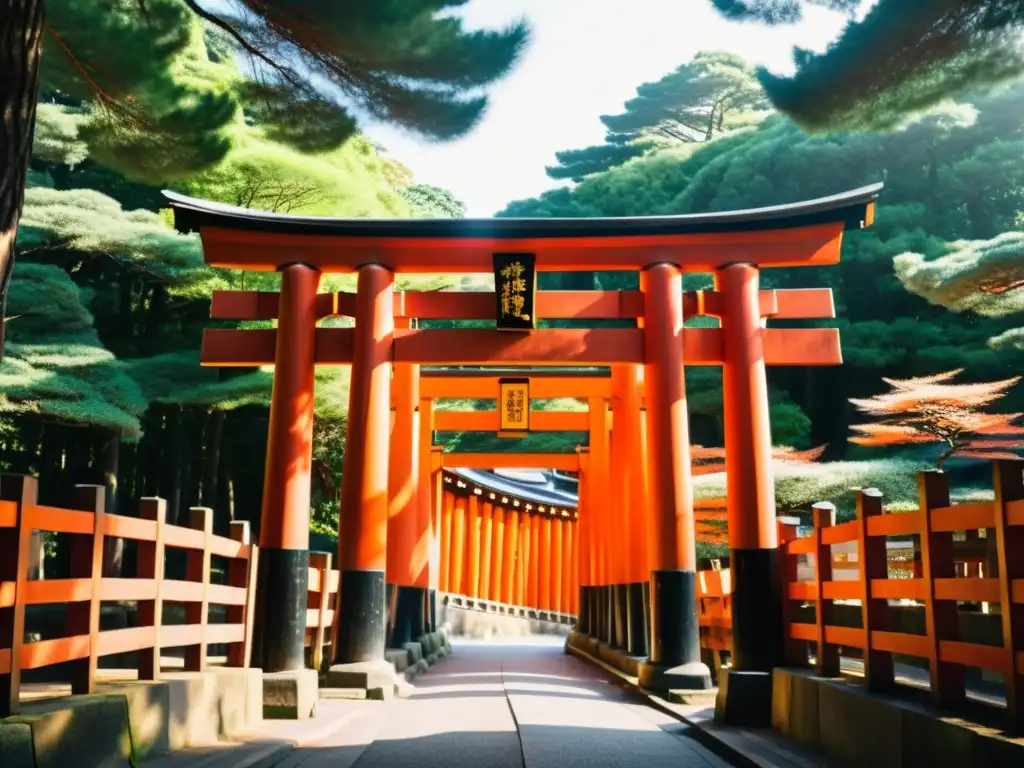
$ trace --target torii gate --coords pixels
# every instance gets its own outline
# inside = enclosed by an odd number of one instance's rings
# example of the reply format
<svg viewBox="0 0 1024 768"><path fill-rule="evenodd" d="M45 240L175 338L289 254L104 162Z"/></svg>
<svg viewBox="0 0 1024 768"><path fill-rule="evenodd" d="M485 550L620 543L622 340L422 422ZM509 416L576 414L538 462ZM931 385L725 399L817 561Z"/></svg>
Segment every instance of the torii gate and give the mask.
<svg viewBox="0 0 1024 768"><path fill-rule="evenodd" d="M820 200L746 211L665 217L557 220L342 220L254 212L167 193L180 232L199 231L209 266L282 272L281 296L231 292L214 297L213 317L278 317L277 330L207 330L203 346L204 365L275 365L260 543L259 657L265 671L301 669L306 575L314 365L351 365L352 377L339 536L340 602L334 671L366 679L383 664L385 576L393 550L389 545L389 444L393 365L414 410L420 365L642 366L649 467L650 654L640 678L653 687L708 688L711 677L700 660L695 601L696 565L684 365L723 365L729 536L733 574L733 669L768 687L780 646L775 517L765 365L840 365L839 333L834 329L767 329L766 317L834 317L830 292L758 291L758 269L836 264L844 231L871 225L880 183ZM537 271L640 270L641 291L538 292L535 313L542 318L627 318L636 328L541 329L515 335L488 329L419 329L409 319L493 319L493 294L394 292L395 273L491 273L497 252L533 254ZM357 272L356 294L317 294L323 272ZM683 271L714 273L715 291L683 295ZM590 435L607 435L607 402L594 399ZM683 328L686 312L718 316L720 328ZM356 318L353 328L316 328L317 320L338 313ZM407 441L413 453L423 439Z"/></svg>

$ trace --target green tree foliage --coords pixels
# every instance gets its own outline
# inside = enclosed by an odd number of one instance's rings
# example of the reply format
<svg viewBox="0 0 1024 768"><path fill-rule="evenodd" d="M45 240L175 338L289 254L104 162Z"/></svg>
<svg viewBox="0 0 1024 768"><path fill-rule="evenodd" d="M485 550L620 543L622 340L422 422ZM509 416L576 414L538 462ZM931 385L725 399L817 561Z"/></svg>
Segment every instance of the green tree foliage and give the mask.
<svg viewBox="0 0 1024 768"><path fill-rule="evenodd" d="M555 179L569 179L577 183L587 176L621 165L634 158L639 157L658 146L659 142L649 139L639 139L629 134L607 133L605 143L578 149L573 149L556 152L557 165L547 167L546 172L549 177Z"/></svg>
<svg viewBox="0 0 1024 768"><path fill-rule="evenodd" d="M625 103L624 111L616 115L605 115L600 118L608 131L604 144L556 152L557 165L545 169L551 178L579 181L588 176L618 166L666 145L705 142L727 132L756 122L764 116L769 104L754 75L754 68L739 56L722 52L699 52L692 60L656 81L643 84L637 88L636 96Z"/></svg>
<svg viewBox="0 0 1024 768"><path fill-rule="evenodd" d="M139 418L147 406L143 392L112 353L103 346L93 326L93 319L85 305L83 293L58 266L29 263L22 266L23 277L15 284L10 297L10 352L0 364L0 412L8 414L32 414L48 420L80 426L99 426L116 431L127 440L138 439L140 432Z"/></svg>
<svg viewBox="0 0 1024 768"><path fill-rule="evenodd" d="M811 130L886 128L899 124L909 114L923 110L971 88L1004 82L1024 73L1024 58L1017 37L1024 23L1024 7L1016 0L878 0L861 21L850 21L840 36L821 55L798 49L794 53L798 71L791 77L779 77L762 70L757 75L776 108L792 117L800 125ZM860 0L712 0L713 4L728 18L780 24L799 21L803 5L821 5L844 11L856 11Z"/></svg>
<svg viewBox="0 0 1024 768"><path fill-rule="evenodd" d="M465 205L460 201L454 198L449 191L435 186L423 184L413 184L399 190L399 194L409 205L410 213L413 218L464 218L466 210Z"/></svg>
<svg viewBox="0 0 1024 768"><path fill-rule="evenodd" d="M718 135L752 119L751 112L761 112L769 108L764 93L754 77L754 68L738 55L722 52L699 52L693 59L657 81L638 86L636 97L626 102L622 114L602 116L601 120L609 131L636 136L655 135L677 142L690 143L708 141Z"/></svg>
<svg viewBox="0 0 1024 768"><path fill-rule="evenodd" d="M948 245L946 253L932 260L919 253L905 253L895 256L894 263L897 277L907 289L932 303L957 312L972 312L982 316L1001 317L1024 313L1024 235L1018 232L1006 232L987 241L959 241ZM1024 349L1024 328L1015 328L1004 331L988 341L994 349Z"/></svg>

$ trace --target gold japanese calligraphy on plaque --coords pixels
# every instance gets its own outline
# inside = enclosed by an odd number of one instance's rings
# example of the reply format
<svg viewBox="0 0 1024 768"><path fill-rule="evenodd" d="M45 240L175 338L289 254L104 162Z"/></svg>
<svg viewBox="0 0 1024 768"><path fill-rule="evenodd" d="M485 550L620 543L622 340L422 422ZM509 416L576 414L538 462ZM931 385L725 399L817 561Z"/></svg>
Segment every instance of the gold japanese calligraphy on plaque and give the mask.
<svg viewBox="0 0 1024 768"><path fill-rule="evenodd" d="M522 437L529 433L529 379L499 379L499 398L498 402L499 418L499 437Z"/></svg>
<svg viewBox="0 0 1024 768"><path fill-rule="evenodd" d="M536 290L535 254L497 253L493 255L493 262L497 303L497 328L501 330L532 330L537 326L534 307Z"/></svg>

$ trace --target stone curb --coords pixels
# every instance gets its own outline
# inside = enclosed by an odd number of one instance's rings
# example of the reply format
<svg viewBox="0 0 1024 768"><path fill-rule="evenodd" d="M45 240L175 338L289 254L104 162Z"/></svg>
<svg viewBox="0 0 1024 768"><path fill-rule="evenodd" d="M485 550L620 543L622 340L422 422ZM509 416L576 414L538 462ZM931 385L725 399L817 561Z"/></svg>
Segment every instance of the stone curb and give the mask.
<svg viewBox="0 0 1024 768"><path fill-rule="evenodd" d="M629 675L581 649L575 647L566 642L567 652L584 660L593 663L616 677L624 687L632 693L642 698L649 704L665 714L691 727L698 741L716 755L736 765L746 768L777 768L777 766L749 753L708 730L704 722L690 718L677 711L662 697L641 687L635 677Z"/></svg>

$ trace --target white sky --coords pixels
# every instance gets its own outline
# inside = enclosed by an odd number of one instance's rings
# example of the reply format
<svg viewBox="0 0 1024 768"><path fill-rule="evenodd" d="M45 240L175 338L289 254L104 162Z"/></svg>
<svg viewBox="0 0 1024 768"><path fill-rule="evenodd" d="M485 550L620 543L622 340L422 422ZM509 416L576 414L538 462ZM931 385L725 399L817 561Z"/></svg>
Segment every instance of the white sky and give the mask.
<svg viewBox="0 0 1024 768"><path fill-rule="evenodd" d="M512 74L490 89L491 101L487 115L467 138L444 144L432 144L387 126L366 126L366 132L415 173L415 181L448 188L468 206L467 216L491 216L510 201L530 197L563 184L547 178L544 167L554 164L554 152L601 142L605 133L598 116L619 112L641 83L658 79L702 50L728 50L779 73L792 71L792 46L821 50L839 33L846 18L812 6L800 25L769 28L760 25L729 22L717 15L706 0L473 0L463 14L470 27L499 27L522 16L532 25L532 42Z"/></svg>

